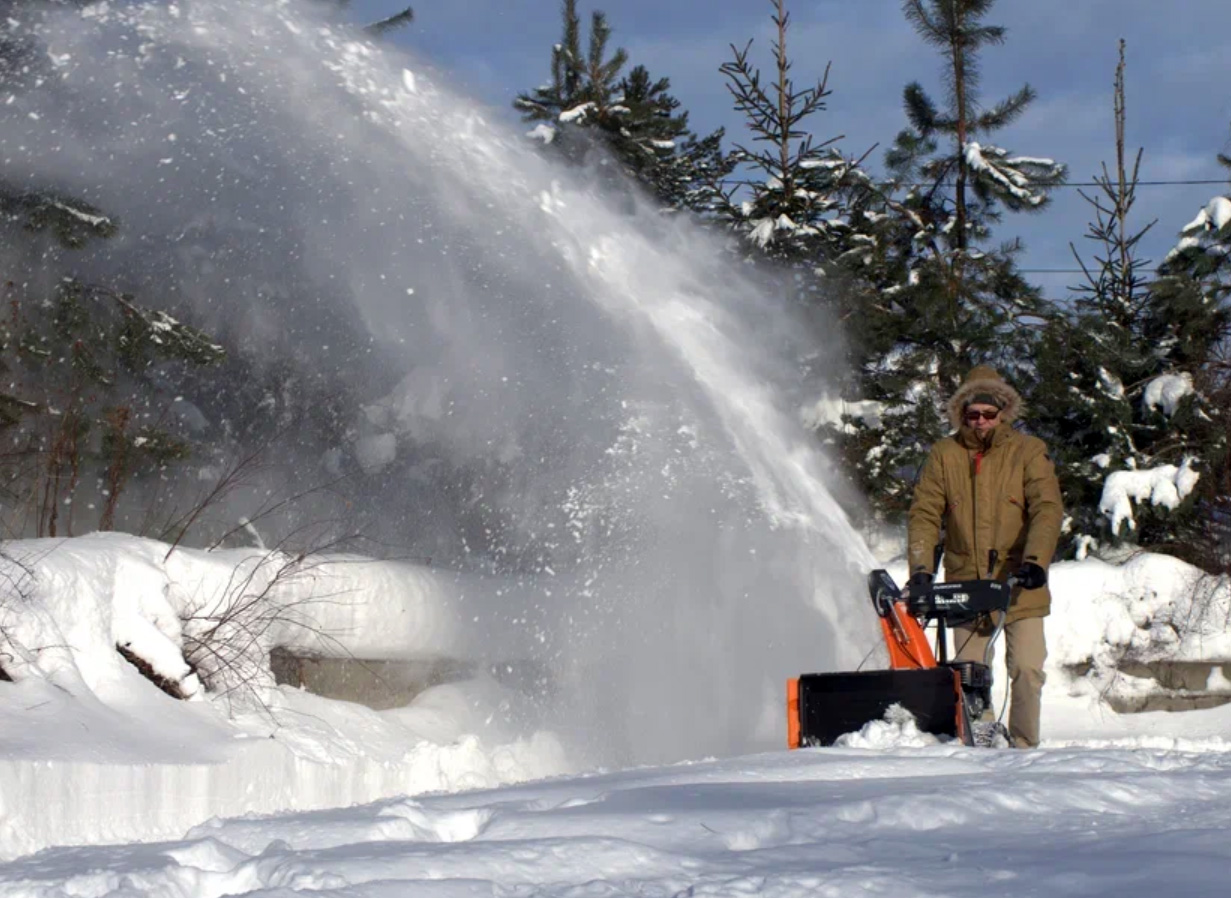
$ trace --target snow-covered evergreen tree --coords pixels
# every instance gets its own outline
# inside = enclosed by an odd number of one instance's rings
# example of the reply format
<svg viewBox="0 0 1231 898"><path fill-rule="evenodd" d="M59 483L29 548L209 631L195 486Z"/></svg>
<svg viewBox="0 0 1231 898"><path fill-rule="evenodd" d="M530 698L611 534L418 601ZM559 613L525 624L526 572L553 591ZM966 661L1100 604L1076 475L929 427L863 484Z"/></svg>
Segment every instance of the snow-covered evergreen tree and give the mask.
<svg viewBox="0 0 1231 898"><path fill-rule="evenodd" d="M0 165L0 217L9 222L18 223L29 233L51 233L60 245L70 248L80 248L91 239L111 237L116 231L117 223L92 204L79 197L69 195L51 185L29 183L26 179L17 179ZM52 64L26 18L39 13L33 4L4 0L0 4L0 72L0 85L13 92L30 89L52 74ZM61 0L55 5L81 7L89 5L89 0Z"/></svg>
<svg viewBox="0 0 1231 898"><path fill-rule="evenodd" d="M1162 538L1189 550L1181 553L1210 569L1226 571L1231 563L1231 425L1231 357L1228 353L1231 332L1231 224L1231 193L1213 197L1181 231L1179 242L1163 261L1151 291L1144 336L1166 362L1167 384L1181 377L1184 389L1192 394L1188 397L1189 420L1171 421L1169 443L1182 445L1200 476L1189 509L1162 534ZM1231 156L1219 155L1219 163L1231 170Z"/></svg>
<svg viewBox="0 0 1231 898"><path fill-rule="evenodd" d="M1174 549L1188 539L1197 511L1198 488L1221 454L1217 424L1221 414L1205 388L1211 351L1228 323L1217 302L1202 305L1198 318L1187 319L1175 300L1200 289L1195 279L1186 290L1173 290L1168 277L1156 279L1137 249L1154 222L1139 227L1132 222L1142 151L1130 162L1125 152L1124 42L1116 74L1114 104L1116 162L1096 177L1099 192L1083 195L1094 213L1086 237L1093 246L1092 260L1072 249L1086 275L1071 309L1052 317L1037 348L1037 374L1027 395L1033 406L1031 423L1052 445L1071 517L1064 550L1080 556L1092 550L1109 551L1122 544Z"/></svg>
<svg viewBox="0 0 1231 898"><path fill-rule="evenodd" d="M1167 257L1160 269L1161 281L1160 287L1178 293L1200 286L1201 301L1223 303L1231 294L1231 195L1218 195L1211 199L1181 231L1181 239ZM1231 156L1219 154L1219 163L1231 172Z"/></svg>
<svg viewBox="0 0 1231 898"><path fill-rule="evenodd" d="M904 13L923 39L941 52L947 101L940 107L917 81L904 88L904 104L910 127L899 135L886 161L905 195L900 203L923 228L913 234L916 248L904 293L914 293L916 316L935 321L942 332L936 362L943 389L951 389L970 364L1004 355L1020 322L1036 318L1042 309L1036 292L1018 274L1013 260L1019 244L987 245L1004 211L1039 211L1047 206L1050 189L1064 181L1066 167L1049 159L1017 155L989 141L994 134L1018 120L1036 96L1029 84L988 109L981 105L979 59L982 50L1005 41L1005 29L983 23L995 0L904 0Z"/></svg>
<svg viewBox="0 0 1231 898"><path fill-rule="evenodd" d="M0 368L7 384L0 396L0 422L8 448L0 463L0 482L16 513L30 519L8 522L43 536L72 535L74 509L98 509L97 516L81 523L92 528L112 529L116 505L130 476L162 470L168 463L188 457L192 445L177 429L177 417L169 411L177 398L158 388L152 375L163 362L212 365L223 359L224 350L200 331L159 312L138 305L131 296L65 278L49 298L9 282L4 297L7 314L0 328Z"/></svg>
<svg viewBox="0 0 1231 898"><path fill-rule="evenodd" d="M1048 306L1017 269L1018 241L990 245L993 229L1006 211L1039 211L1047 206L1050 189L1063 182L1066 167L1049 159L1016 155L992 142L993 135L1019 118L1036 96L1028 85L988 109L980 103L979 55L987 47L1004 43L1005 29L983 23L995 0L904 0L903 11L922 38L941 52L947 101L938 105L917 81L905 87L904 104L909 123L885 158L890 178L876 189L866 207L874 225L867 283L875 286L852 318L852 336L862 361L854 387L861 400L879 403L876 418L849 419L832 435L851 461L881 520L895 520L906 507L927 447L950 428L940 409L974 363L997 364L1010 378L1028 373L1030 332L1047 318Z"/></svg>
<svg viewBox="0 0 1231 898"><path fill-rule="evenodd" d="M513 103L526 121L537 126L529 133L551 152L574 164L615 165L622 173L642 183L667 209L690 209L705 213L713 209L716 199L715 186L727 173L721 150L722 130L701 139L688 128L688 113L680 110L680 102L671 95L668 78L653 78L643 65L622 74L629 59L624 49L608 50L612 31L603 12L593 11L587 49L582 51L582 30L575 0L563 0L563 37L551 53L551 81L531 91L520 94Z"/></svg>
<svg viewBox="0 0 1231 898"><path fill-rule="evenodd" d="M741 49L732 46L733 58L721 67L737 109L744 117L753 145L737 143L729 158L739 175L740 186L726 190L721 215L729 226L748 241L747 255L769 259L794 270L795 299L804 304L837 303L843 292L828 287L827 278L844 275L846 263L856 264L863 253L871 251L871 241L854 226L848 211L860 189L869 182L856 161L845 159L833 145L836 138L818 141L812 130L814 118L827 107L829 67L815 84L799 89L791 76L792 63L787 50L789 15L784 0L771 0L777 36L772 45L773 73L768 83L750 59L751 41Z"/></svg>
<svg viewBox="0 0 1231 898"><path fill-rule="evenodd" d="M7 449L0 456L0 504L5 505L3 525L8 534L72 535L74 514L80 526L111 530L120 496L131 477L154 474L187 455L192 447L170 410L177 396L157 383L156 371L166 363L210 367L225 357L221 347L201 331L138 302L135 297L72 276L75 250L115 235L120 224L103 210L49 182L33 179L0 163L0 234L6 245L3 297L5 311L0 323L0 427ZM50 75L48 55L38 39L37 18L43 11L31 4L0 3L5 25L0 27L0 84L13 93L39 89ZM82 7L86 0L65 0L57 5Z"/></svg>

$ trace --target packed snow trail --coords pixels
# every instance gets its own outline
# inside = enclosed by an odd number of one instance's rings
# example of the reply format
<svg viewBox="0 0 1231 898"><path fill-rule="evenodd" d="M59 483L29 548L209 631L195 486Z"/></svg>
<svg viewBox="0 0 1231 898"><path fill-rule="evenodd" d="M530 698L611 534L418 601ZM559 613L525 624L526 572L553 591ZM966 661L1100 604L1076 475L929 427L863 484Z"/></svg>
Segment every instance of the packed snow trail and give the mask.
<svg viewBox="0 0 1231 898"><path fill-rule="evenodd" d="M850 749L804 750L552 781L445 796L395 799L348 809L209 822L177 843L54 849L0 866L0 895L9 898L100 898L108 895L212 898L288 889L336 896L535 896L677 895L850 896L854 895L927 896L1223 896L1231 863L1231 753L1136 749L993 751L939 745L874 752Z"/></svg>

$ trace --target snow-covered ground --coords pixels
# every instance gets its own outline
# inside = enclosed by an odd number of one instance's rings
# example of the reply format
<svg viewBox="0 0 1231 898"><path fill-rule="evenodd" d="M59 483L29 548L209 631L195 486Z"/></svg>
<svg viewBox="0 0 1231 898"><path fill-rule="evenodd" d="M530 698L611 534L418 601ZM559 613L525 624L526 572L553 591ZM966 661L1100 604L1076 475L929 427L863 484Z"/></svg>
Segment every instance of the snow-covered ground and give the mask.
<svg viewBox="0 0 1231 898"><path fill-rule="evenodd" d="M290 620L291 613L315 616L319 652L394 658L428 650L472 651L463 612L468 584L439 572L349 558L319 559L297 576L279 575L285 563L242 552L201 553L114 534L66 540L7 544L10 587L0 660L16 681L0 683L0 855L0 895L218 895L284 888L352 894L668 895L681 894L1151 894L1164 886L1181 895L1226 894L1221 878L1231 857L1231 706L1180 713L1116 714L1103 699L1113 691L1134 695L1160 687L1116 670L1127 661L1228 661L1226 586L1203 582L1175 559L1144 555L1117 566L1095 561L1055 565L1044 746L1036 752L977 750L939 743L906 724L873 723L841 748L766 753L612 772L596 771L548 726L515 726L515 691L484 675L430 688L405 708L379 712L272 684L266 668L219 697L183 665L183 651L242 584L284 610L254 639L254 665L273 644L305 647L312 630ZM182 702L163 694L113 649L127 646L191 696ZM778 696L763 712L781 716Z"/></svg>
<svg viewBox="0 0 1231 898"><path fill-rule="evenodd" d="M208 821L173 841L151 844L53 849L0 866L0 894L8 896L211 898L222 895L315 893L333 896L739 896L1010 896L1224 896L1231 862L1231 755L1221 750L1056 748L1024 752L933 746L875 751L837 748L772 753L446 795L392 798L363 806L277 816Z"/></svg>

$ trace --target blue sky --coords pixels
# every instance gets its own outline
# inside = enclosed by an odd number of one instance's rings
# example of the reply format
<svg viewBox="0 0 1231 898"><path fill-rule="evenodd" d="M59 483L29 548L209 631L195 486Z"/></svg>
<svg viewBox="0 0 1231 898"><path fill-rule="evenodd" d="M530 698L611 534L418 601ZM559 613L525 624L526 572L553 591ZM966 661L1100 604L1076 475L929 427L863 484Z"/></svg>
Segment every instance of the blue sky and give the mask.
<svg viewBox="0 0 1231 898"><path fill-rule="evenodd" d="M991 103L1029 82L1040 95L1035 105L997 141L1017 153L1049 156L1070 165L1070 181L1088 181L1113 154L1111 91L1119 38L1128 40L1128 143L1145 148L1142 180L1223 179L1214 155L1231 148L1231 3L1219 0L1000 0L987 21L1008 28L1007 44L984 53L982 96ZM877 168L883 151L903 125L902 88L914 79L939 96L941 61L904 21L899 0L794 0L788 48L798 84L817 79L831 62L829 109L813 123L817 137L846 136L839 145L847 155L860 155L877 143L870 160ZM667 76L698 132L726 126L729 143L745 136L717 68L731 56L730 45L754 40L752 58L769 70L772 4L765 0L580 0L584 20L595 7L604 10L615 32L612 44L627 48L631 64L644 64L655 76ZM560 4L552 0L416 0L416 22L393 37L394 43L449 75L456 86L515 123L512 97L547 80L550 47L561 36ZM1020 235L1028 248L1023 263L1028 268L1074 268L1069 242L1082 243L1089 209L1072 188L1061 191L1050 209L1037 215L1008 217L996 233L1000 240ZM1174 235L1221 186L1142 186L1137 207L1141 224L1159 219L1144 248L1157 261L1174 242ZM369 21L398 10L402 0L353 0L354 17ZM1032 274L1053 298L1065 296L1075 274Z"/></svg>

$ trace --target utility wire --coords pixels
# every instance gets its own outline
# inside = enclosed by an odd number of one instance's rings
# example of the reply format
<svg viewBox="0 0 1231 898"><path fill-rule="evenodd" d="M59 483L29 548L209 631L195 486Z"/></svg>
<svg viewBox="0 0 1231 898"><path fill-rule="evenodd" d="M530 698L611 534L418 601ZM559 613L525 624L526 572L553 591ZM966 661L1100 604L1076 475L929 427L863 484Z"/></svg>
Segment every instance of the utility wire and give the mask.
<svg viewBox="0 0 1231 898"><path fill-rule="evenodd" d="M1153 180L1147 181L1137 181L1135 186L1191 186L1228 185L1228 178L1218 179ZM1102 182L1094 181L1085 182L1067 182L1049 186L1047 190L1062 188L1093 187L1104 186ZM917 188L937 186L944 187L954 187L954 184L946 182L936 185L931 182L904 183L897 186ZM751 186L764 184L763 181L732 179L722 179L719 183Z"/></svg>
<svg viewBox="0 0 1231 898"><path fill-rule="evenodd" d="M1176 180L1143 180L1135 182L1137 186L1159 186L1182 185L1227 185L1229 178L1222 179L1198 179ZM1103 182L1093 181L1091 182L1067 182L1056 186L1066 187L1093 186L1103 186Z"/></svg>

